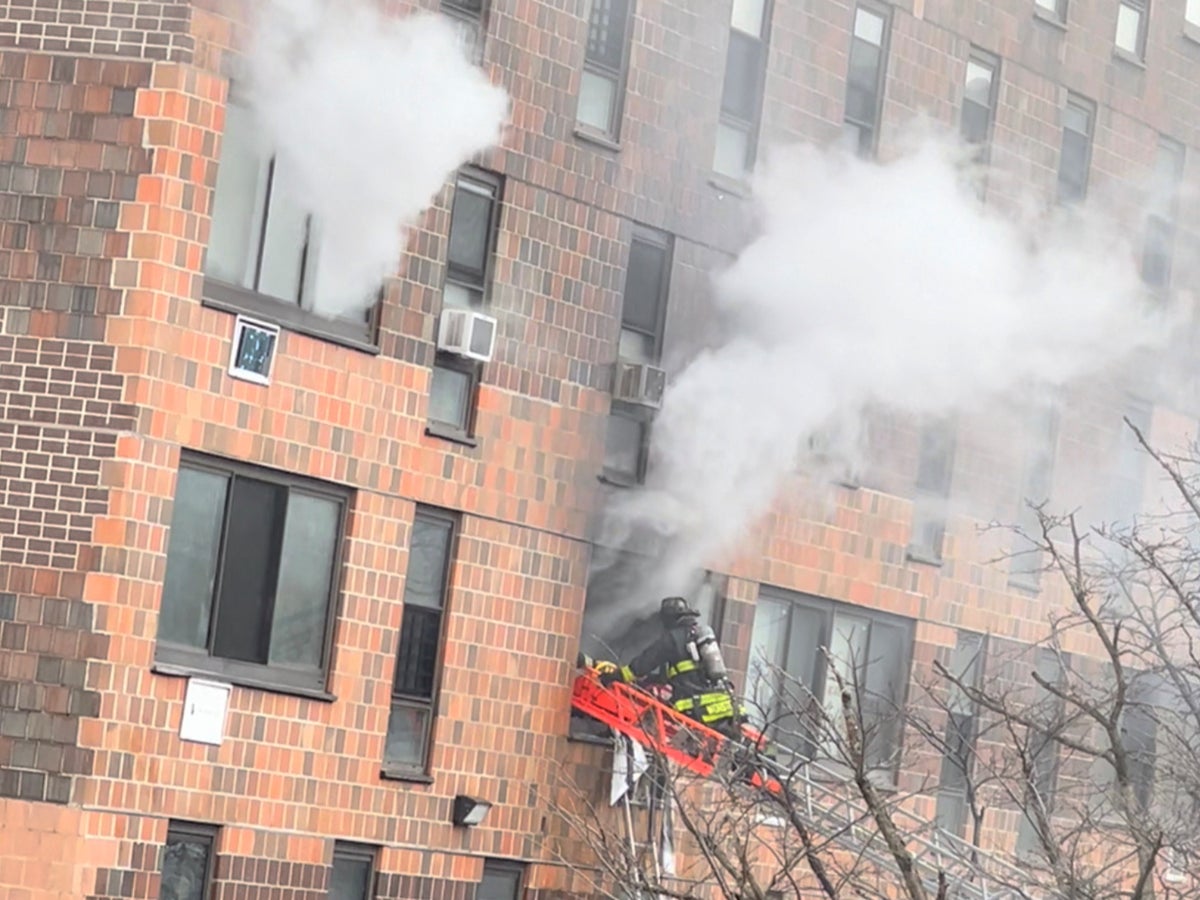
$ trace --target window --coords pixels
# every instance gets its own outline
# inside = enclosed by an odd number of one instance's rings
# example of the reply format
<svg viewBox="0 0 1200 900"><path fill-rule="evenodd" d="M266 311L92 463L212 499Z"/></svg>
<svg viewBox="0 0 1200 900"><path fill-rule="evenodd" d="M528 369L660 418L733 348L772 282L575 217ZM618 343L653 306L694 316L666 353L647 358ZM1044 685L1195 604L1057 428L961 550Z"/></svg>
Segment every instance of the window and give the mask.
<svg viewBox="0 0 1200 900"><path fill-rule="evenodd" d="M1023 752L1031 769L1026 788L1025 810L1040 809L1050 816L1054 811L1059 763L1058 743L1053 736L1053 729L1062 721L1064 702L1035 681L1036 701L1030 712L1040 723L1041 727L1030 727ZM1061 687L1065 676L1063 662L1069 664L1069 658L1064 655L1062 661L1054 650L1047 648L1038 648L1035 669L1043 682ZM1030 853L1041 847L1036 822L1030 811L1022 816L1018 829L1017 848L1018 853Z"/></svg>
<svg viewBox="0 0 1200 900"><path fill-rule="evenodd" d="M432 722L439 680L449 578L455 534L455 519L447 514L423 508L417 511L412 525L402 621L400 630L385 753L385 770L421 775L427 771Z"/></svg>
<svg viewBox="0 0 1200 900"><path fill-rule="evenodd" d="M999 63L995 56L973 48L966 66L960 132L963 139L969 144L984 148L989 141L995 110ZM982 148L979 159L983 158Z"/></svg>
<svg viewBox="0 0 1200 900"><path fill-rule="evenodd" d="M1185 23L1189 25L1200 26L1200 0L1186 0L1185 11Z"/></svg>
<svg viewBox="0 0 1200 900"><path fill-rule="evenodd" d="M1117 49L1140 59L1144 58L1146 29L1148 17L1147 0L1119 0L1115 36L1115 45Z"/></svg>
<svg viewBox="0 0 1200 900"><path fill-rule="evenodd" d="M893 768L899 747L901 718L898 713L905 696L913 636L913 622L871 609L836 604L829 600L764 588L756 605L745 695L752 720L782 746L806 757L828 754L827 732L820 724L822 714L835 729L844 721L836 679L829 677L827 658L833 662L844 681L857 689L868 764L873 769ZM809 701L809 693L824 711L819 713ZM821 648L828 648L828 658Z"/></svg>
<svg viewBox="0 0 1200 900"><path fill-rule="evenodd" d="M334 848L328 895L329 900L370 900L373 896L372 885L376 853L375 848L363 845L337 841Z"/></svg>
<svg viewBox="0 0 1200 900"><path fill-rule="evenodd" d="M578 125L613 139L618 136L629 54L629 37L633 0L592 0L589 17L586 49L576 115Z"/></svg>
<svg viewBox="0 0 1200 900"><path fill-rule="evenodd" d="M1036 7L1049 13L1052 17L1061 22L1065 23L1067 15L1067 4L1068 0L1035 0Z"/></svg>
<svg viewBox="0 0 1200 900"><path fill-rule="evenodd" d="M844 130L852 148L862 156L874 155L881 111L885 69L886 43L889 24L887 14L881 10L860 6L855 9L848 70L844 120Z"/></svg>
<svg viewBox="0 0 1200 900"><path fill-rule="evenodd" d="M753 166L760 120L767 56L767 45L770 17L770 0L733 0L719 122L717 127L713 166L714 172L737 179L745 178Z"/></svg>
<svg viewBox="0 0 1200 900"><path fill-rule="evenodd" d="M1152 288L1165 289L1170 285L1176 235L1179 194L1185 163L1185 147L1181 144L1165 136L1159 140L1150 190L1149 209L1146 221L1141 273L1144 282Z"/></svg>
<svg viewBox="0 0 1200 900"><path fill-rule="evenodd" d="M1028 590L1038 590L1043 563L1041 550L1031 545L1030 540L1040 543L1043 538L1037 508L1049 499L1053 484L1059 423L1057 410L1047 403L1036 410L1031 422L1029 439L1032 444L1026 455L1023 484L1017 515L1017 529L1028 538L1017 535L1017 543L1010 564L1009 584Z"/></svg>
<svg viewBox="0 0 1200 900"><path fill-rule="evenodd" d="M945 744L941 767L936 813L938 826L961 837L973 799L971 780L978 729L978 706L959 685L951 683L949 687ZM968 689L978 687L983 673L984 651L984 636L969 632L960 632L947 670Z"/></svg>
<svg viewBox="0 0 1200 900"><path fill-rule="evenodd" d="M672 257L670 236L638 226L631 242L625 282L618 355L621 361L651 366L659 365ZM614 396L607 425L604 466L604 479L617 484L628 485L639 483L644 478L653 408Z"/></svg>
<svg viewBox="0 0 1200 900"><path fill-rule="evenodd" d="M1090 160L1093 120L1093 106L1087 101L1071 95L1063 111L1063 132L1058 177L1058 199L1060 203L1072 203L1082 201L1086 195Z"/></svg>
<svg viewBox="0 0 1200 900"><path fill-rule="evenodd" d="M476 900L519 900L522 886L524 867L518 863L495 860L486 860L484 866L482 878L476 890Z"/></svg>
<svg viewBox="0 0 1200 900"><path fill-rule="evenodd" d="M336 319L316 318L309 314L319 305L317 274L321 248L320 225L305 207L294 172L289 168L286 158L261 152L252 111L237 100L231 87L231 98L225 109L225 123L213 203L210 239L205 260L205 300L222 307L262 315L308 332L360 341L371 337L375 313L348 314ZM363 298L362 309L374 309L378 295Z"/></svg>
<svg viewBox="0 0 1200 900"><path fill-rule="evenodd" d="M501 185L497 178L481 173L461 174L456 182L452 206L443 294L443 307L482 310L486 304L497 231ZM483 363L478 360L438 351L432 373L428 415L432 432L447 436L467 437L473 429L476 400Z"/></svg>
<svg viewBox="0 0 1200 900"><path fill-rule="evenodd" d="M348 492L337 486L223 460L185 453L180 463L162 597L156 653L157 662L213 672L241 684L323 691L340 563L340 547Z"/></svg>
<svg viewBox="0 0 1200 900"><path fill-rule="evenodd" d="M908 555L924 561L937 562L942 556L948 500L952 478L956 439L954 421L944 420L928 424L922 429L918 461L914 507L914 520Z"/></svg>
<svg viewBox="0 0 1200 900"><path fill-rule="evenodd" d="M643 554L594 545L592 549L579 651L598 659L627 662L659 636L658 616L662 595L655 580L659 572L659 553L661 540L647 534L642 541L639 534L628 543L641 547ZM682 593L721 640L727 579L711 572L695 571ZM577 738L607 738L610 729L572 711L570 734Z"/></svg>
<svg viewBox="0 0 1200 900"><path fill-rule="evenodd" d="M1108 513L1113 521L1124 526L1129 526L1141 510L1144 481L1145 464L1147 457L1136 436L1124 419L1128 419L1143 435L1149 435L1152 412L1151 404L1137 398L1130 398L1119 426L1115 464L1109 479L1111 498Z"/></svg>
<svg viewBox="0 0 1200 900"><path fill-rule="evenodd" d="M471 57L477 63L481 62L483 54L485 21L487 10L486 0L442 0L441 7L443 11L462 23Z"/></svg>
<svg viewBox="0 0 1200 900"><path fill-rule="evenodd" d="M214 864L216 828L212 826L176 821L171 821L168 826L168 832L163 852L161 871L160 900L208 900Z"/></svg>

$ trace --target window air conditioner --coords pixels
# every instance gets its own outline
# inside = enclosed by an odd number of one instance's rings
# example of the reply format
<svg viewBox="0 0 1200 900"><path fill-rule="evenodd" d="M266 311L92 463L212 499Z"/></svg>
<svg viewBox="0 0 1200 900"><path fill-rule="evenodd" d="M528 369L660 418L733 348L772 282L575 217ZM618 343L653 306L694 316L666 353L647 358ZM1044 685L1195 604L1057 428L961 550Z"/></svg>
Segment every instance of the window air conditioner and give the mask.
<svg viewBox="0 0 1200 900"><path fill-rule="evenodd" d="M493 355L497 324L497 319L469 309L450 308L442 311L439 326L437 342L438 349L456 355L485 362L490 361Z"/></svg>
<svg viewBox="0 0 1200 900"><path fill-rule="evenodd" d="M618 359L614 383L614 399L634 404L656 408L661 406L666 384L666 374L664 370L642 363L637 363Z"/></svg>

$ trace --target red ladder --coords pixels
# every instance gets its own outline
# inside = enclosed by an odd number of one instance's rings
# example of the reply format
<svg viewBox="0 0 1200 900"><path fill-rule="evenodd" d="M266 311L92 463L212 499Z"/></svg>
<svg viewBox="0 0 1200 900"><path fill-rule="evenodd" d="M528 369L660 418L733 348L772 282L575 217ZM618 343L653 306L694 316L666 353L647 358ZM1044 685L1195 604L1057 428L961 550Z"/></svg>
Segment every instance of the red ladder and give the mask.
<svg viewBox="0 0 1200 900"><path fill-rule="evenodd" d="M607 688L600 683L596 670L590 668L575 678L571 703L575 709L597 720L688 770L704 777L711 775L719 755L729 741L728 737L677 711L639 688L618 682ZM755 787L764 787L774 793L782 793L784 788L778 780L756 771L747 781ZM743 724L742 728L748 747L765 747L765 738L758 732Z"/></svg>

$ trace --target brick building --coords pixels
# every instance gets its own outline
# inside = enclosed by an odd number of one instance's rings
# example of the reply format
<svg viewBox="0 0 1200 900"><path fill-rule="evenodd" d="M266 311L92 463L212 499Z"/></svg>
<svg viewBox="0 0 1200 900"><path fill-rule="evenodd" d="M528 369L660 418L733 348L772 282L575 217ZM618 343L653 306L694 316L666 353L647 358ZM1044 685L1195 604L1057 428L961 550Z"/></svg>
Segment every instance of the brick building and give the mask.
<svg viewBox="0 0 1200 900"><path fill-rule="evenodd" d="M612 593L588 575L614 549L593 546L605 499L642 479L652 410L613 388L617 358L674 371L701 345L709 274L734 257L751 232L744 176L768 141L850 139L861 153L889 155L900 124L920 112L954 126L1052 199L1070 200L1156 170L1183 184L1200 141L1200 4L1192 0L900 0L738 0L701 6L675 0L446 0L443 11L478 31L484 67L513 97L513 125L502 146L463 168L438 196L365 321L319 319L304 308L302 247L247 208L253 122L228 91L246 11L234 1L25 0L0 7L0 784L0 892L16 900L152 898L180 898L355 897L404 898L538 898L564 895L567 879L542 846L548 771L564 763L602 780L607 750L570 739L569 682L586 615ZM1018 643L1038 639L1049 603L1031 570L978 564L990 552L975 523L1019 517L1020 497L1051 491L1055 475L1116 444L1129 397L1116 388L1047 418L1048 441L1015 466L997 452L985 417L953 427L880 416L870 475L838 490L835 514L798 506L773 514L758 552L708 576L706 596L731 662L744 674L756 626L818 631L853 615L888 646L889 683L990 633ZM1167 202L1146 223L1145 280L1164 292L1196 276L1175 253L1195 211ZM487 362L436 349L438 314L453 305L494 312L501 324ZM232 685L219 745L179 737L191 677ZM1196 411L1137 405L1134 411L1164 440L1187 430ZM482 824L464 829L451 821L460 794L493 804ZM1139 475L1131 474L1122 501L1137 504ZM970 513L945 515L947 496Z"/></svg>

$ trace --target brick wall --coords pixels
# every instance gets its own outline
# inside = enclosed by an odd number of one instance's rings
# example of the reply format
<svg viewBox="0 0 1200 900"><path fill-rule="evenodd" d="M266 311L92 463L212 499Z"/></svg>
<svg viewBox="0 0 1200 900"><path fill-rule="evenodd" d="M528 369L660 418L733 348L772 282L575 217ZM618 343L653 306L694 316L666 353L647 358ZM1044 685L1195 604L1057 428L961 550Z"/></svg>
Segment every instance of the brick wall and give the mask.
<svg viewBox="0 0 1200 900"><path fill-rule="evenodd" d="M194 41L189 32L190 2L150 2L142 0L27 0L22 3L8 3L0 12L0 47L16 48L23 51L103 56L157 60L183 60L189 58Z"/></svg>

